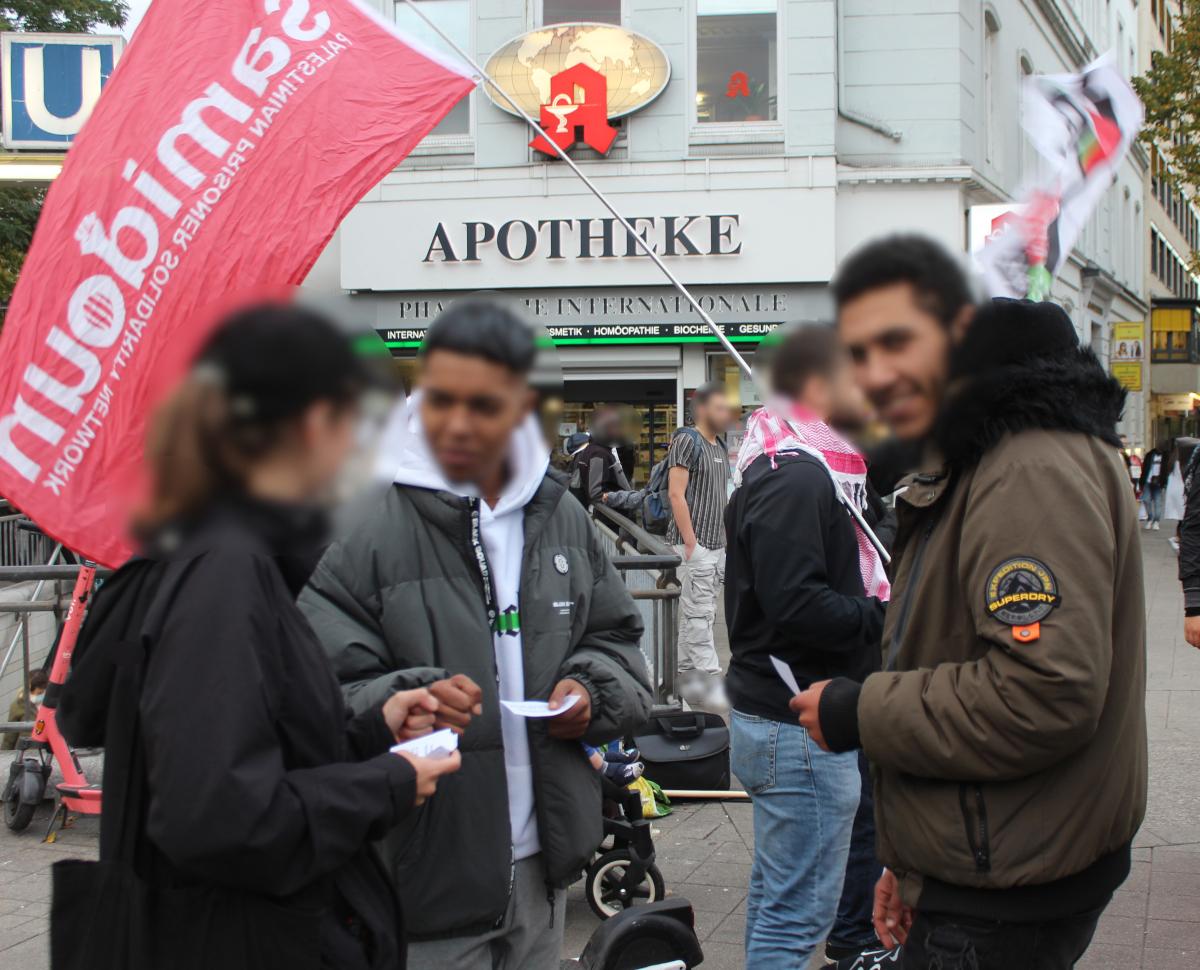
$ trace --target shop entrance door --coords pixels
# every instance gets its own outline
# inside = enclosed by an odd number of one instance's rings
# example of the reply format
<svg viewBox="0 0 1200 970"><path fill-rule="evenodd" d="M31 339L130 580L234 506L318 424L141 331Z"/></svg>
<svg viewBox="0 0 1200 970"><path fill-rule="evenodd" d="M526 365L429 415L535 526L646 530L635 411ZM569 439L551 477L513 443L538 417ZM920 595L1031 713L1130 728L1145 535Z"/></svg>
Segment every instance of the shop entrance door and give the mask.
<svg viewBox="0 0 1200 970"><path fill-rule="evenodd" d="M625 418L625 436L629 447L620 455L634 487L644 486L654 465L665 457L672 433L679 425L677 402L677 377L651 376L574 375L567 373L563 393L563 409L557 445L560 451L571 432L588 430L592 413L600 406L618 407Z"/></svg>

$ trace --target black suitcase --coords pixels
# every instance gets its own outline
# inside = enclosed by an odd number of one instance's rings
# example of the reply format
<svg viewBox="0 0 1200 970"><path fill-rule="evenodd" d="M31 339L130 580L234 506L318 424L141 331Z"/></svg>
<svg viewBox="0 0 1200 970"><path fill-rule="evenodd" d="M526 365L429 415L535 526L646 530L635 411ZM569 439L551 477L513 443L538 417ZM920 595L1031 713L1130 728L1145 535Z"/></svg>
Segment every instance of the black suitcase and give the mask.
<svg viewBox="0 0 1200 970"><path fill-rule="evenodd" d="M727 791L730 787L729 731L723 718L714 713L675 711L655 711L643 732L634 736L634 741L645 765L645 776L667 790L712 791Z"/></svg>

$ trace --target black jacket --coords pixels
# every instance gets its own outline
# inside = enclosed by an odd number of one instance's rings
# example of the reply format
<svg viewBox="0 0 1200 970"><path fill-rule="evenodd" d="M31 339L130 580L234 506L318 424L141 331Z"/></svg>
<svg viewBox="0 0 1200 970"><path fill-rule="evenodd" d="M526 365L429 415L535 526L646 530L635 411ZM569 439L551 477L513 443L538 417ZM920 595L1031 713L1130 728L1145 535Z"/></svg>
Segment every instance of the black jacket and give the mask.
<svg viewBox="0 0 1200 970"><path fill-rule="evenodd" d="M726 510L727 553L724 599L732 654L725 687L733 707L743 713L789 722L796 720L787 706L791 696L770 662L771 654L790 664L802 689L815 681L841 676L860 681L879 667L884 608L877 599L864 596L854 523L838 500L829 473L811 455L777 456L775 470L765 455L750 465Z"/></svg>
<svg viewBox="0 0 1200 970"><path fill-rule="evenodd" d="M128 733L128 719L140 718L141 756L108 752L104 782L106 792L129 789L132 764L144 766L145 804L128 806L142 815L135 852L140 875L157 887L212 887L258 912L259 919L311 913L312 943L324 966L360 970L396 970L405 964L399 909L382 867L367 847L409 813L416 795L411 764L387 751L393 741L378 706L349 719L329 661L294 600L313 557L298 555L296 537L307 532L297 510L238 501L223 504L187 533L172 553L158 549L122 568L99 593L86 623L59 709L59 722L72 744L92 747ZM137 629L147 657L140 696L119 672L121 640L133 638ZM101 824L101 860L113 858L117 820L106 811ZM123 579L137 570L142 574L138 587Z"/></svg>
<svg viewBox="0 0 1200 970"><path fill-rule="evenodd" d="M1139 486L1144 489L1148 485L1159 487L1165 487L1168 478L1169 468L1169 455L1155 448L1146 453L1143 460ZM1155 458L1159 458L1159 469L1157 475L1151 475Z"/></svg>
<svg viewBox="0 0 1200 970"><path fill-rule="evenodd" d="M576 455L575 460L579 466L580 498L586 497L585 506L589 508L593 505L600 503L605 494L609 495L608 505L627 514L640 506L640 492L633 490L616 449L592 441Z"/></svg>
<svg viewBox="0 0 1200 970"><path fill-rule="evenodd" d="M1194 446L1185 459L1181 446L1180 460L1184 467L1185 507L1184 516L1180 524L1180 540L1178 573L1183 589L1185 600L1185 615L1190 616L1200 615L1200 446Z"/></svg>
<svg viewBox="0 0 1200 970"><path fill-rule="evenodd" d="M480 568L487 556L479 537L479 500L413 485L396 485L365 506L321 560L299 601L333 662L348 702L356 710L369 710L395 690L424 686L460 672L472 678L483 690L482 710L459 739L462 769L440 781L437 796L388 834L382 849L396 881L413 937L479 935L502 919L510 900L512 849L508 791L494 641ZM546 700L559 680L572 677L590 690L593 718L582 740L595 746L636 731L649 715L651 697L640 643L643 627L639 612L583 509L567 496L563 476L549 471L524 509L524 551L518 589L525 697ZM545 720L529 719L527 726L538 836L548 881L558 887L570 885L588 865L603 838L600 781L578 742L551 738Z"/></svg>

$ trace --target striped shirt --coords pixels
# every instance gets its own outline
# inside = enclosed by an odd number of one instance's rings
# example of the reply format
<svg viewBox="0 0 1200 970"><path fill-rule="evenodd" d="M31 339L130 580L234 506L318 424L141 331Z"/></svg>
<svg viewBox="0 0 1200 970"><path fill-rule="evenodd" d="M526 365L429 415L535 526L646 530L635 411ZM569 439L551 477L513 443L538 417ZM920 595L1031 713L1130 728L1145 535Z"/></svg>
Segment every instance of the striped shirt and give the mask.
<svg viewBox="0 0 1200 970"><path fill-rule="evenodd" d="M730 490L731 473L727 450L721 438L712 444L698 433L679 432L673 437L668 454L668 468L685 467L689 473L685 497L697 543L707 549L724 549L726 542L723 518ZM682 545L682 538L673 519L668 530L668 541L674 545Z"/></svg>

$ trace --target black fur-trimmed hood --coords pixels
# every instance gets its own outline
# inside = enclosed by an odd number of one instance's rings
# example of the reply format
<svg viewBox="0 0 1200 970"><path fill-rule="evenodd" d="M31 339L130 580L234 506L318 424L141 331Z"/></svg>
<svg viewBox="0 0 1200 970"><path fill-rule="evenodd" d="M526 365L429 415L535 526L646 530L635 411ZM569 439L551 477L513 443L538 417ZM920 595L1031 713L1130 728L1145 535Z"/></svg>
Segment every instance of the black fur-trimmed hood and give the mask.
<svg viewBox="0 0 1200 970"><path fill-rule="evenodd" d="M980 310L952 363L950 389L932 438L950 467L962 469L973 465L1005 435L1033 429L1069 431L1095 436L1116 448L1121 444L1115 427L1123 411L1126 391L1108 374L1090 348L1080 347L1067 315L1049 304L1032 304L1022 301L998 301Z"/></svg>

